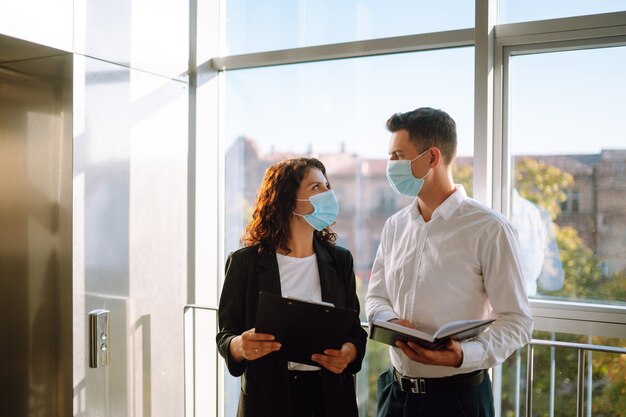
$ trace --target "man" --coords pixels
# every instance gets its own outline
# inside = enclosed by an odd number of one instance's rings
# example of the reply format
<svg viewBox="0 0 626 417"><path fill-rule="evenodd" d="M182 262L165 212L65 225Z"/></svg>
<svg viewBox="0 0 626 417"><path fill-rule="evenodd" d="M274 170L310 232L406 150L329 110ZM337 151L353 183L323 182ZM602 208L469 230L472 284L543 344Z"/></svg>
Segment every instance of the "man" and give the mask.
<svg viewBox="0 0 626 417"><path fill-rule="evenodd" d="M491 382L486 370L502 362L513 352L528 342L532 331L532 320L526 292L516 231L505 217L467 196L462 186L453 184L452 167L456 153L456 125L446 112L429 108L420 108L411 112L395 114L386 123L391 133L387 174L391 187L398 193L416 198L413 203L390 217L385 223L373 268L366 300L366 309L369 320L389 321L409 327L437 328L448 321L496 317L495 321L488 330L473 340L459 342L452 339L443 350L429 350L412 343L396 342L397 348L390 348L391 369L381 375L378 381L378 416L494 416L494 410Z"/></svg>

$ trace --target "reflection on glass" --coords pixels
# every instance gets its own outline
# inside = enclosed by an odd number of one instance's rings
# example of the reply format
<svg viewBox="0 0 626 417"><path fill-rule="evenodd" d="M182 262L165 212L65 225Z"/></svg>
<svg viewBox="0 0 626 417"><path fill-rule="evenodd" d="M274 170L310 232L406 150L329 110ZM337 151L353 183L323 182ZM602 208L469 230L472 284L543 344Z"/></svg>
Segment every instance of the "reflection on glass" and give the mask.
<svg viewBox="0 0 626 417"><path fill-rule="evenodd" d="M626 149L623 133L623 116L626 112L626 84L623 75L626 71L626 47L609 48L517 56L511 58L511 88L510 133L514 170L511 218L518 226L527 261L525 271L531 294L537 297L624 304L626 300ZM534 215L538 221L528 221Z"/></svg>
<svg viewBox="0 0 626 417"><path fill-rule="evenodd" d="M511 211L511 221L518 231L521 251L522 267L527 285L528 295L532 297L537 294L537 285L548 291L557 291L563 289L564 271L556 238L557 227L554 223L551 215L542 205L521 196L519 189L515 188L512 190ZM520 174L520 182L524 180L524 175ZM523 190L525 195L529 194L527 190Z"/></svg>
<svg viewBox="0 0 626 417"><path fill-rule="evenodd" d="M300 1L284 0L256 1L252 0L226 0L226 48L229 55L369 39L468 28L474 27L474 2L470 0L443 0L435 2L420 0L397 0L393 2L362 0L346 0L338 2L332 0Z"/></svg>
<svg viewBox="0 0 626 417"><path fill-rule="evenodd" d="M499 0L499 23L509 23L549 19L605 13L621 11L626 10L626 0L605 0L601 1L587 0L552 0L548 2L540 0L528 0L524 1L510 0Z"/></svg>
<svg viewBox="0 0 626 417"><path fill-rule="evenodd" d="M240 236L250 217L256 194L266 168L274 162L288 157L311 156L319 158L326 166L329 181L339 200L339 216L333 229L338 235L337 244L348 248L354 256L358 296L364 300L371 268L378 245L383 224L388 217L409 203L410 199L399 196L389 186L385 175L389 134L384 123L394 112L411 110L423 106L443 108L456 120L459 134L459 153L463 162L462 173L471 175L471 158L473 147L473 48L459 49L294 65L229 72L226 76L225 177L225 254L238 249ZM371 345L358 382L359 399L364 415L374 415L376 388L375 382L388 360L386 351ZM238 394L238 380L225 375L225 416L235 413Z"/></svg>

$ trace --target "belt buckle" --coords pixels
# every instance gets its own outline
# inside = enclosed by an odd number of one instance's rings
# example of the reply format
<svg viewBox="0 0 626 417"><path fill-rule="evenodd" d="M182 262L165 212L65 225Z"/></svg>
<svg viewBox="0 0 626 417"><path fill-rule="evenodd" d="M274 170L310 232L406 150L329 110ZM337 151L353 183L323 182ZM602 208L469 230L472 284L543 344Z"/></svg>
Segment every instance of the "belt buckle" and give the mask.
<svg viewBox="0 0 626 417"><path fill-rule="evenodd" d="M400 379L400 384L403 391L410 392L414 394L426 394L426 380L422 378L411 378L402 376Z"/></svg>

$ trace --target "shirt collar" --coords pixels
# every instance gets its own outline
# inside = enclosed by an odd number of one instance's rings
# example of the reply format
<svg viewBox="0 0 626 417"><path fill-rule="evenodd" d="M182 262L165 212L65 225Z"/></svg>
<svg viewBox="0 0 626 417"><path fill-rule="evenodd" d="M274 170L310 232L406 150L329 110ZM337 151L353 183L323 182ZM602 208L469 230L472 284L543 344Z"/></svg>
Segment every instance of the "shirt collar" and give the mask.
<svg viewBox="0 0 626 417"><path fill-rule="evenodd" d="M448 220L467 197L467 193L462 185L456 184L456 191L451 195L440 205L435 209L432 215L432 218L440 217L444 220ZM418 209L417 199L415 199L411 207L411 214L414 219L422 219Z"/></svg>

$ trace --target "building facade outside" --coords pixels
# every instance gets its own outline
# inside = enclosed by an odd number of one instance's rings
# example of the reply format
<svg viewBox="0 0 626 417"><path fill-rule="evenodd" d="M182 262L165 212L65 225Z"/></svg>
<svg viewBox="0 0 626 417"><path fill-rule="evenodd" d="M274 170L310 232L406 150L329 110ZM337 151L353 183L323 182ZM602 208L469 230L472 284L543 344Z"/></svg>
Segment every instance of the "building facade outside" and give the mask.
<svg viewBox="0 0 626 417"><path fill-rule="evenodd" d="M530 158L557 168L573 176L574 183L564 190L568 198L561 203L561 211L555 222L560 227L570 226L575 229L600 262L605 276L626 271L626 150L603 150L600 154L580 155L546 155L516 156ZM330 181L340 203L340 214L333 229L340 236L337 243L350 249L355 257L355 268L358 278L367 282L385 220L399 209L410 203L410 199L397 195L388 185L386 177L386 159L363 158L356 154L348 152L342 145L337 153L310 153L306 155L318 158L325 164ZM257 189L260 184L266 168L277 161L302 155L273 152L265 155L260 152L253 138L240 137L233 144L226 154L226 189L230 191L227 197L228 230L242 230L248 218L231 212L238 206L240 213L254 204ZM229 236L227 240L227 251L237 248L238 236ZM472 157L461 157L456 161L459 166L472 165ZM235 220L241 222L239 229L234 225Z"/></svg>

